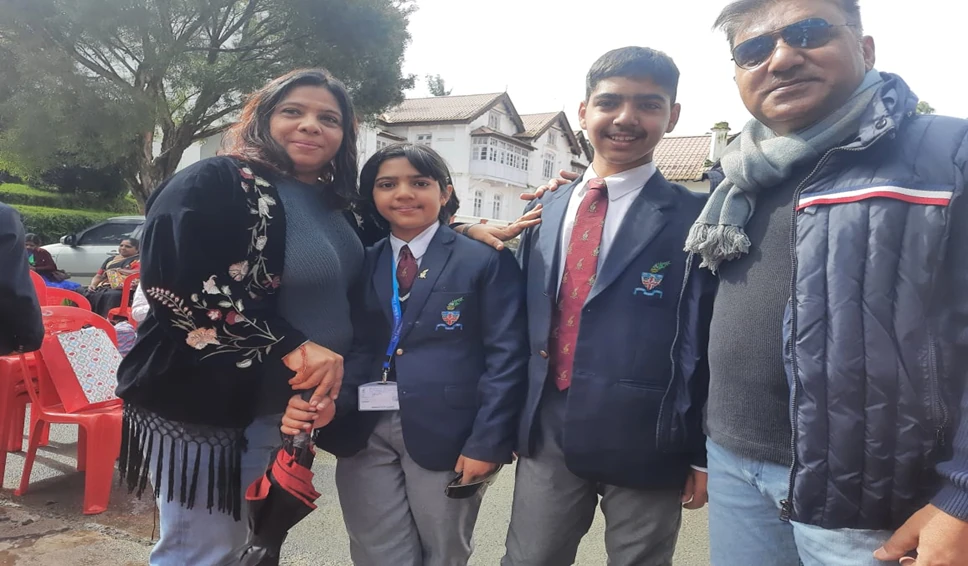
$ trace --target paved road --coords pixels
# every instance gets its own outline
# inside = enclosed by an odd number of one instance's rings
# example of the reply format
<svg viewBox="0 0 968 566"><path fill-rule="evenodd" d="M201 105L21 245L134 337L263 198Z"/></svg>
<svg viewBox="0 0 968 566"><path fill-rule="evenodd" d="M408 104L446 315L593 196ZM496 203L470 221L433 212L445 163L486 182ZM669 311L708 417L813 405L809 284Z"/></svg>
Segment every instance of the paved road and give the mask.
<svg viewBox="0 0 968 566"><path fill-rule="evenodd" d="M21 505L21 510L52 518L70 526L71 530L53 529L32 537L30 545L15 544L9 521L4 522L0 515L0 565L62 565L64 556L74 556L71 564L146 564L153 524L153 509L150 501L136 501L119 488L115 490L109 512L93 517L84 517L80 512L84 475L73 472L76 432L74 427L54 425L51 436L52 446L41 450L34 468L30 492L22 498L12 497L12 489L19 481L24 458L16 453L9 457L3 490L0 494L0 506ZM318 509L294 529L284 550L283 564L290 566L349 566L348 545L337 503L333 483L334 459L321 453L314 466L317 488L322 492ZM487 493L476 530L476 551L470 563L475 566L495 566L503 553L503 541L508 523L513 485L513 468L507 468ZM706 525L706 512L702 510L685 514L675 561L675 566L705 566L709 564ZM599 514L580 548L576 566L604 566L606 562L603 544L603 517Z"/></svg>

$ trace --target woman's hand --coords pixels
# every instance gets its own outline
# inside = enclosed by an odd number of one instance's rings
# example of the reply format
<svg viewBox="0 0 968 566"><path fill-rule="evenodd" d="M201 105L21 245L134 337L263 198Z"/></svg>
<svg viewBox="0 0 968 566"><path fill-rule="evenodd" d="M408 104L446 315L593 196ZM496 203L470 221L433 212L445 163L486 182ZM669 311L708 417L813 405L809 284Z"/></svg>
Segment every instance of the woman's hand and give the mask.
<svg viewBox="0 0 968 566"><path fill-rule="evenodd" d="M459 458L455 467L455 472L462 473L461 485L464 485L476 482L492 473L498 468L499 464L477 460L461 455Z"/></svg>
<svg viewBox="0 0 968 566"><path fill-rule="evenodd" d="M547 184L537 188L533 193L525 193L520 195L520 199L530 201L539 198L547 191L554 191L561 186L566 185L578 178L580 174L571 171L559 170L559 178L549 180Z"/></svg>
<svg viewBox="0 0 968 566"><path fill-rule="evenodd" d="M487 224L474 224L466 225L460 233L500 250L504 249L504 243L516 237L528 228L539 224L542 208L539 203L534 209L523 215L507 226L503 227Z"/></svg>
<svg viewBox="0 0 968 566"><path fill-rule="evenodd" d="M341 386L343 375L343 357L328 349L312 342L307 342L284 357L283 361L288 368L297 374L288 382L294 390L304 390L316 388L309 403L313 407L324 407L337 399Z"/></svg>
<svg viewBox="0 0 968 566"><path fill-rule="evenodd" d="M282 433L293 436L301 432L310 432L315 428L321 428L329 424L335 416L335 404L329 403L316 409L308 402L302 399L300 395L294 395L289 401L287 408L282 418L280 429Z"/></svg>

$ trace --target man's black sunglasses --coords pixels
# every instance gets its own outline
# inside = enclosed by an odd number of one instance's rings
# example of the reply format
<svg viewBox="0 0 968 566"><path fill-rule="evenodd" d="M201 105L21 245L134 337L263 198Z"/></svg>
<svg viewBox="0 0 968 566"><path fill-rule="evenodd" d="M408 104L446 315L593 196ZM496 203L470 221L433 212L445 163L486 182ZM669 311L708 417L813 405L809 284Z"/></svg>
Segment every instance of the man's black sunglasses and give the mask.
<svg viewBox="0 0 968 566"><path fill-rule="evenodd" d="M776 49L778 38L782 38L785 43L793 48L812 49L825 45L833 38L837 28L844 27L853 27L853 24L834 25L821 18L810 18L789 25L781 29L758 36L745 41L735 46L732 51L733 61L740 67L744 69L753 69L768 60Z"/></svg>

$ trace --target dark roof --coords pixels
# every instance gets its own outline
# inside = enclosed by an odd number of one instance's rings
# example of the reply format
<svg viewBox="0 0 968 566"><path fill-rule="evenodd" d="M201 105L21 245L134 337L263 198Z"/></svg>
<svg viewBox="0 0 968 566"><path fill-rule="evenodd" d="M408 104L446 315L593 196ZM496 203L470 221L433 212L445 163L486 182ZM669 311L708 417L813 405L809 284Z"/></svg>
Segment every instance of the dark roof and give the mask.
<svg viewBox="0 0 968 566"><path fill-rule="evenodd" d="M703 173L709 169L708 159L710 151L711 136L707 135L697 136L665 137L657 145L654 156L654 161L657 167L669 181L697 181L702 180Z"/></svg>
<svg viewBox="0 0 968 566"><path fill-rule="evenodd" d="M381 136L400 142L406 142L407 138L398 135L383 129L377 130L377 135Z"/></svg>
<svg viewBox="0 0 968 566"><path fill-rule="evenodd" d="M581 148L585 158L590 162L594 159L594 152L586 136L582 130L576 130L573 132Z"/></svg>
<svg viewBox="0 0 968 566"><path fill-rule="evenodd" d="M516 137L500 132L488 127L483 126L475 129L469 134L473 137L482 136L491 136L499 138L531 151L537 149L525 141Z"/></svg>
<svg viewBox="0 0 968 566"><path fill-rule="evenodd" d="M464 123L473 121L498 104L502 102L508 106L511 112L510 117L522 132L525 128L507 93L490 93L488 94L446 96L411 99L406 99L398 106L387 111L381 118L384 123L391 125L422 123L441 123L452 122Z"/></svg>
<svg viewBox="0 0 968 566"><path fill-rule="evenodd" d="M525 131L514 136L531 141L538 138L557 122L562 121L560 126L568 140L572 149L572 153L581 155L583 150L570 125L564 112L560 112L521 115L521 119L525 126Z"/></svg>
<svg viewBox="0 0 968 566"><path fill-rule="evenodd" d="M560 112L552 112L550 113L541 113L537 114L521 115L521 118L524 125L524 132L518 134L519 137L531 139L537 138L545 132L553 123L558 116Z"/></svg>

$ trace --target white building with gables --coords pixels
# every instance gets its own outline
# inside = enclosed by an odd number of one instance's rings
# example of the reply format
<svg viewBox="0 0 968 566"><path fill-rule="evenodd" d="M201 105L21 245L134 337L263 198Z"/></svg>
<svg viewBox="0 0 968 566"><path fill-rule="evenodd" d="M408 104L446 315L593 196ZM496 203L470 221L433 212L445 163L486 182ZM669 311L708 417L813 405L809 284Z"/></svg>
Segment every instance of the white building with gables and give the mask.
<svg viewBox="0 0 968 566"><path fill-rule="evenodd" d="M409 99L380 117L375 124L362 127L358 141L361 165L377 150L389 144L402 141L426 144L441 154L450 167L456 193L461 202L459 219L510 222L522 214L526 203L518 195L541 185L561 169L583 172L591 159L590 149L582 136L576 135L563 112L527 115L519 115L507 93Z"/></svg>

